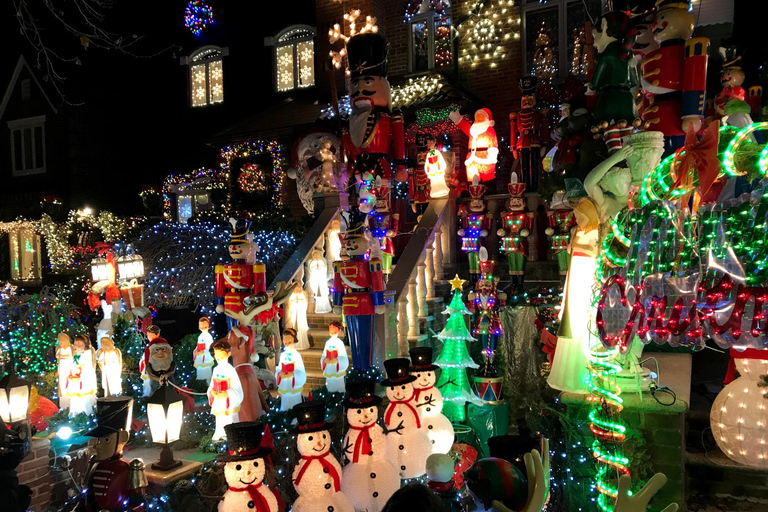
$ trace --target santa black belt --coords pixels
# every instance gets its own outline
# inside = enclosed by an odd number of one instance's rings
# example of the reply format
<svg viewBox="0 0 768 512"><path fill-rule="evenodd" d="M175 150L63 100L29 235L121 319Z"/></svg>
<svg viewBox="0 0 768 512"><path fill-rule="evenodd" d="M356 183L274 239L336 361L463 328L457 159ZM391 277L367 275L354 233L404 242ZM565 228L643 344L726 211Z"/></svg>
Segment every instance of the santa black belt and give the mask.
<svg viewBox="0 0 768 512"><path fill-rule="evenodd" d="M382 158L386 159L388 154L384 153L372 153L362 152L358 158L362 160L380 159Z"/></svg>
<svg viewBox="0 0 768 512"><path fill-rule="evenodd" d="M369 287L363 288L346 288L345 286L345 293L371 293L372 291L373 290Z"/></svg>

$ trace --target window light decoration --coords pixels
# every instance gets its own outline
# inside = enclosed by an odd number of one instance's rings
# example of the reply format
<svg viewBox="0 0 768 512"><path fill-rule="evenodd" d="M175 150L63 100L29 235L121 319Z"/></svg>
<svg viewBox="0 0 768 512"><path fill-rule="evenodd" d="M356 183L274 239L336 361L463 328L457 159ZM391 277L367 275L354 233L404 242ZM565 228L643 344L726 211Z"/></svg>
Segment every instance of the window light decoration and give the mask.
<svg viewBox="0 0 768 512"><path fill-rule="evenodd" d="M361 16L361 12L358 8L344 14L342 25L336 23L328 32L329 40L331 44L335 44L338 40L343 42L343 47L338 51L331 50L330 55L334 66L337 70L341 68L346 54L346 45L350 38L356 35L370 32L374 33L378 32L378 27L376 24L376 18L371 16L366 16L364 22L361 27L358 20ZM349 30L347 34L347 25Z"/></svg>
<svg viewBox="0 0 768 512"><path fill-rule="evenodd" d="M190 84L191 104L194 108L223 102L224 98L223 85L223 66L221 58L226 55L226 49L208 46L200 49L193 53L188 60L190 67Z"/></svg>
<svg viewBox="0 0 768 512"><path fill-rule="evenodd" d="M510 40L520 40L520 17L513 8L515 0L499 0L495 2L478 1L471 10L469 18L457 28L463 40L462 47L459 57L459 62L469 63L473 67L482 62L489 62L492 68L497 65L497 61L506 57L506 51L505 44Z"/></svg>
<svg viewBox="0 0 768 512"><path fill-rule="evenodd" d="M200 36L203 30L209 25L214 24L213 11L211 7L199 0L193 0L188 3L185 12L184 22L186 27L196 36Z"/></svg>
<svg viewBox="0 0 768 512"><path fill-rule="evenodd" d="M313 28L301 25L297 25L284 30L275 38L267 38L267 45L275 44L276 89L280 92L293 90L299 88L307 88L315 85L314 54L314 40L315 32Z"/></svg>

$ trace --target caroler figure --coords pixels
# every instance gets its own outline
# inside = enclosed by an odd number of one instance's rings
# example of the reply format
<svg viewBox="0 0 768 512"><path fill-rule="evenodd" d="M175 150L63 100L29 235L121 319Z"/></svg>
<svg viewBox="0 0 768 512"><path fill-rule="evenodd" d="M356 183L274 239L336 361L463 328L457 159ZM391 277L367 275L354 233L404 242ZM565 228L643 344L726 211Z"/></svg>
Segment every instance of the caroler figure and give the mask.
<svg viewBox="0 0 768 512"><path fill-rule="evenodd" d="M533 76L525 76L520 79L520 86L522 91L521 108L518 112L513 112L509 114L510 126L510 143L514 158L519 161L520 171L527 192L536 192L538 188L538 182L542 159L546 152L546 147L549 137L546 117L536 108L536 99L535 92L537 85L537 78Z"/></svg>
<svg viewBox="0 0 768 512"><path fill-rule="evenodd" d="M73 361L73 349L70 338L67 334L62 332L58 334L57 341L56 358L58 362L58 392L60 409L69 409L69 399L66 393L67 378L68 378Z"/></svg>
<svg viewBox="0 0 768 512"><path fill-rule="evenodd" d="M465 204L459 205L458 213L460 228L456 233L461 237L462 243L461 248L467 255L469 267L470 281L475 284L479 275L479 251L484 245L484 238L488 235L493 223L492 213L485 213L484 195L486 191L485 185L479 183L479 178L476 176L469 188L471 198L468 211Z"/></svg>
<svg viewBox="0 0 768 512"><path fill-rule="evenodd" d="M500 252L506 255L510 280L510 293L522 293L524 285L524 276L526 264L528 257L528 244L527 239L533 226L533 213L525 212L525 202L524 198L525 184L514 182L507 185L511 196L507 203L507 211L502 212L499 221L499 227L497 234L501 240ZM513 175L513 181L517 176Z"/></svg>
<svg viewBox="0 0 768 512"><path fill-rule="evenodd" d="M91 354L87 338L83 334L75 335L74 344L74 355L67 379L65 394L69 401L69 415L72 416L81 413L91 414L93 409L93 400L96 390L96 377Z"/></svg>
<svg viewBox="0 0 768 512"><path fill-rule="evenodd" d="M210 352L210 348L213 342L212 336L210 333L210 319L202 316L199 320L198 325L201 332L198 338L196 347L194 353L194 365L196 369L196 376L198 380L203 380L210 382L213 367L215 362Z"/></svg>
<svg viewBox="0 0 768 512"><path fill-rule="evenodd" d="M217 362L207 393L212 414L216 417L216 427L212 438L213 442L226 438L224 426L240 421L238 414L243 397L243 392L237 372L228 361L232 348L225 338L212 343L211 350L213 356Z"/></svg>
<svg viewBox="0 0 768 512"><path fill-rule="evenodd" d="M337 321L332 321L328 328L330 338L326 341L321 358L321 366L328 391L341 393L345 393L345 376L349 367L349 362L345 345L339 337L343 330L342 324Z"/></svg>
<svg viewBox="0 0 768 512"><path fill-rule="evenodd" d="M280 411L285 411L289 410L302 401L302 396L303 388L306 383L306 372L302 356L295 347L296 333L294 329L289 328L284 330L282 338L284 349L280 355L279 362L276 366L275 375L278 392L280 395Z"/></svg>

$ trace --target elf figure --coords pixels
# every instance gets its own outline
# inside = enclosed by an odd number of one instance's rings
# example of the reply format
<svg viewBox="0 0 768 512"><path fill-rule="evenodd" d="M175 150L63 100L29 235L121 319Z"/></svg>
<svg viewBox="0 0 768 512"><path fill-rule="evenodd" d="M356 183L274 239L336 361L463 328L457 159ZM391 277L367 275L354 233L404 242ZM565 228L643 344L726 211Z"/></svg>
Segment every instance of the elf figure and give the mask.
<svg viewBox="0 0 768 512"><path fill-rule="evenodd" d="M210 348L213 342L212 336L210 333L210 320L206 317L201 317L198 322L198 326L201 332L198 338L196 347L194 353L194 365L196 369L196 376L197 380L204 380L209 383L211 378L213 366L215 362L213 358L210 354Z"/></svg>
<svg viewBox="0 0 768 512"><path fill-rule="evenodd" d="M437 377L436 371L439 367L432 363L432 347L417 347L410 350L411 363L410 374L417 379L413 382L414 392L414 401L423 418L423 422L433 447L432 453L448 453L453 445L454 437L454 430L448 418L442 414L443 400L441 392L435 385Z"/></svg>
<svg viewBox="0 0 768 512"><path fill-rule="evenodd" d="M484 239L488 234L493 222L492 214L485 212L484 195L486 191L486 186L479 183L479 179L476 175L469 187L471 199L468 212L464 204L459 205L458 213L460 228L456 233L461 237L462 243L461 250L467 253L469 268L470 280L473 284L477 281L479 273L479 250L484 244Z"/></svg>
<svg viewBox="0 0 768 512"><path fill-rule="evenodd" d="M296 330L289 328L284 330L282 340L284 349L280 356L279 362L276 366L275 375L277 385L280 396L280 411L285 411L289 410L302 401L302 396L303 388L306 382L306 373L303 358L295 346Z"/></svg>
<svg viewBox="0 0 768 512"><path fill-rule="evenodd" d="M447 165L442 154L436 147L436 139L434 135L427 135L426 140L427 146L427 150L425 166L425 171L430 180L430 198L440 198L448 196L450 191L445 180L445 176Z"/></svg>
<svg viewBox="0 0 768 512"><path fill-rule="evenodd" d="M217 364L213 372L212 378L207 391L211 412L216 417L216 425L212 440L216 441L226 439L225 426L239 421L238 414L243 397L243 392L237 372L228 361L231 350L230 344L223 338L213 343L210 350Z"/></svg>
<svg viewBox="0 0 768 512"><path fill-rule="evenodd" d="M334 262L334 284L333 303L335 312L344 314L348 330L354 369L364 372L372 367L375 324L375 315L384 313L385 309L383 292L385 288L381 260L377 258L365 259L365 255L368 251L368 246L364 232L365 222L365 215L354 211L349 213L351 218L344 242L348 259Z"/></svg>
<svg viewBox="0 0 768 512"><path fill-rule="evenodd" d="M382 213L378 211L373 215L369 216L369 229L372 236L376 237L379 242L381 251L382 272L386 283L392 271L392 262L395 252L392 238L397 235L399 226L399 214Z"/></svg>
<svg viewBox="0 0 768 512"><path fill-rule="evenodd" d="M350 79L350 102L352 110L349 120L348 132L343 133L342 141L348 154L352 156L355 162L355 172L361 174L367 171L375 177L381 177L381 196L388 199L393 163L396 170L394 179L401 182L407 179L403 117L399 110L391 111L390 85L387 79L387 57L389 45L385 37L377 33L363 33L350 38L346 45ZM377 211L390 211L388 200L376 206ZM395 159L390 163L390 147L394 148L391 156Z"/></svg>
<svg viewBox="0 0 768 512"><path fill-rule="evenodd" d="M410 172L409 185L409 198L413 212L420 217L425 210L430 200L430 180L425 169L428 151L425 134L417 134L416 139L417 153L416 160L416 164Z"/></svg>
<svg viewBox="0 0 768 512"><path fill-rule="evenodd" d="M521 293L524 289L524 276L528 253L528 244L527 239L533 227L533 213L525 212L525 202L524 198L525 184L513 182L507 185L511 196L507 204L507 211L501 213L500 224L497 234L501 240L500 252L506 255L510 280L510 292L514 294ZM517 177L513 175L513 181Z"/></svg>
<svg viewBox="0 0 768 512"><path fill-rule="evenodd" d="M415 395L413 383L417 378L409 374L409 360L405 358L395 358L384 361L387 378L381 381L381 385L385 387L389 404L386 409L384 420L388 430L387 437L387 455L399 471L401 478L412 478L425 474L425 460L432 452L432 444L423 428L422 417L417 407L414 399Z"/></svg>
<svg viewBox="0 0 768 512"><path fill-rule="evenodd" d="M122 395L122 354L120 350L115 347L112 339L108 337L101 338L101 347L96 353L97 360L102 376L102 386L105 396L118 395Z"/></svg>
<svg viewBox="0 0 768 512"><path fill-rule="evenodd" d="M279 508L277 499L272 491L264 482L267 464L265 459L274 451L264 431L265 427L254 422L241 422L224 426L227 440L227 450L216 458L217 462L224 463L224 474L228 488L218 506L218 512L238 512L252 510L256 512L278 512Z"/></svg>
<svg viewBox="0 0 768 512"><path fill-rule="evenodd" d="M296 491L299 495L292 508L292 512L313 512L318 511L353 512L354 508L348 498L341 491L341 466L334 456L330 454L331 436L325 421L325 403L321 401L311 401L297 405L294 409L297 415L297 445L301 458L293 470L292 478Z"/></svg>
<svg viewBox="0 0 768 512"><path fill-rule="evenodd" d="M328 391L341 393L345 393L345 376L349 366L349 362L345 346L339 336L342 332L343 328L341 323L337 321L332 321L328 328L330 338L326 341L321 358L321 366Z"/></svg>
<svg viewBox="0 0 768 512"><path fill-rule="evenodd" d="M475 112L473 123L469 123L458 111L449 112L449 117L456 126L469 137L468 152L465 162L467 181L471 183L476 176L483 183L492 182L495 178L495 171L498 158L498 141L495 130L495 122L492 118L492 114L489 108L482 108Z"/></svg>
<svg viewBox="0 0 768 512"><path fill-rule="evenodd" d="M481 278L477 283L474 291L470 292L468 309L473 313L473 335L482 342L485 364L478 374L483 377L497 377L493 364L497 345L502 333L502 327L498 316L500 308L505 306L506 294L498 292L497 287L498 279L494 275L496 261L487 260L487 252L481 255L480 267L481 271Z"/></svg>
<svg viewBox="0 0 768 512"><path fill-rule="evenodd" d="M229 222L231 226L231 239L228 249L233 262L225 265L215 265L215 281L216 313L224 313L227 317L228 330L234 328L257 303L256 296L266 294L265 268L264 264L259 262L252 265L247 262L249 251L253 250L252 243L247 240L250 227L250 221L239 219L230 218Z"/></svg>
<svg viewBox="0 0 768 512"><path fill-rule="evenodd" d="M695 22L695 14L689 11L690 0L661 0L658 4L658 10L652 25L654 36L660 47L646 54L642 66L644 89L653 95L650 106L643 111L643 119L646 129L664 132L665 139L665 155L669 155L684 144L689 125L693 126L695 133L700 130L706 104L706 82L710 40L703 37L692 38Z"/></svg>
<svg viewBox="0 0 768 512"><path fill-rule="evenodd" d="M386 457L386 439L381 426L377 424L378 416L378 406L382 399L375 395L375 381L370 380L349 383L347 397L344 401L349 428L343 440L344 458L348 461L342 472L341 490L350 500L357 511L379 512L383 508L389 498L400 486L400 477L398 471Z"/></svg>
<svg viewBox="0 0 768 512"><path fill-rule="evenodd" d="M76 335L74 342L74 353L72 363L66 381L65 395L69 401L69 413L70 417L81 413L92 414L93 408L93 399L96 389L96 381L95 370L93 366L93 359L89 350L86 346L87 342L87 338L83 335Z"/></svg>
<svg viewBox="0 0 768 512"><path fill-rule="evenodd" d="M58 388L59 404L61 410L69 408L69 399L66 395L66 389L67 381L73 361L73 349L68 335L62 332L58 334L57 341L56 358L58 362Z"/></svg>
<svg viewBox="0 0 768 512"><path fill-rule="evenodd" d="M84 435L97 439L89 445L95 465L90 469L85 510L97 511L110 510L143 510L143 503L134 505L129 504L132 496L143 495L143 489L147 484L143 462L139 459L134 459L129 463L122 459L124 448L130 437L129 428L132 418L133 398L121 397L98 398L96 407L97 427Z"/></svg>
<svg viewBox="0 0 768 512"><path fill-rule="evenodd" d="M520 162L520 172L527 192L536 192L538 188L538 183L542 159L546 152L547 141L549 140L547 121L545 117L536 107L536 99L535 92L537 85L537 78L533 76L525 76L520 79L520 86L522 91L521 106L520 111L510 113L509 117L510 123L510 143L514 158Z"/></svg>

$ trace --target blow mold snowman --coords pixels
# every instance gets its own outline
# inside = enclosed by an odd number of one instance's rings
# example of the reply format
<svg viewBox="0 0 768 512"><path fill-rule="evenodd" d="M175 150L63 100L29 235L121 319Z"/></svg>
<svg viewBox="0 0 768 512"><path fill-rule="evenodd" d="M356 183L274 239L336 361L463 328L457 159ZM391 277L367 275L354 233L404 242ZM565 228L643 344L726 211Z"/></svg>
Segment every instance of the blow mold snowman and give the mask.
<svg viewBox="0 0 768 512"><path fill-rule="evenodd" d="M375 395L375 381L370 380L349 383L347 399L342 403L347 410L347 419L350 427L344 438L344 453L348 463L343 469L342 476L341 490L350 500L357 511L377 512L382 510L389 498L400 486L400 475L394 465L385 458L386 439L382 427L377 424L378 416L378 408L381 398Z"/></svg>
<svg viewBox="0 0 768 512"><path fill-rule="evenodd" d="M274 449L267 444L263 426L253 422L241 422L224 426L228 447L227 451L217 457L217 462L224 463L224 473L228 488L218 507L218 512L239 512L249 510L257 512L279 512L278 502L273 492L264 482L266 467L265 457L269 456Z"/></svg>
<svg viewBox="0 0 768 512"><path fill-rule="evenodd" d="M330 453L331 439L325 420L325 403L321 401L311 401L296 405L293 409L297 416L297 446L301 457L293 472L292 478L295 489L299 496L293 505L292 512L353 512L354 508L349 500L341 491L341 466L334 456Z"/></svg>
<svg viewBox="0 0 768 512"><path fill-rule="evenodd" d="M448 454L454 442L454 429L447 417L442 414L443 402L442 394L435 385L437 377L436 371L439 367L432 363L432 347L417 347L410 350L411 361L410 374L417 379L413 382L414 392L414 402L423 419L423 426L432 444L432 453Z"/></svg>
<svg viewBox="0 0 768 512"><path fill-rule="evenodd" d="M426 459L432 452L432 444L422 427L422 418L416 406L414 399L415 394L413 384L416 378L409 374L409 360L405 358L395 358L384 361L387 379L381 381L382 386L386 386L386 392L389 403L385 412L385 424L388 430L387 435L387 451L389 460L393 462L400 473L401 478L412 478L425 474Z"/></svg>

